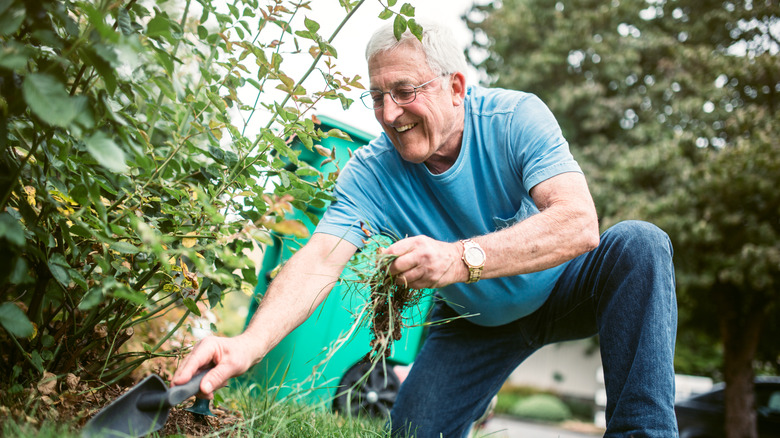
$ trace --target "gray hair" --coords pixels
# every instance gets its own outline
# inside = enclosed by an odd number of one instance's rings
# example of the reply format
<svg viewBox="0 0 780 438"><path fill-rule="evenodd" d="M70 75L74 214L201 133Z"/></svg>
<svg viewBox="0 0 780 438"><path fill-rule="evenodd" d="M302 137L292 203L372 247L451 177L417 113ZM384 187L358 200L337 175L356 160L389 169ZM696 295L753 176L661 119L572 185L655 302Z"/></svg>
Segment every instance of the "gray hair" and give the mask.
<svg viewBox="0 0 780 438"><path fill-rule="evenodd" d="M423 28L422 49L429 67L435 74L442 75L460 72L466 75L467 71L467 64L463 50L459 48L452 33L449 28L439 23L417 20ZM393 23L389 22L378 29L372 36L367 45L365 55L367 61L379 53L395 49L405 44L413 44L418 39L408 30L403 33L400 40L396 40L393 29Z"/></svg>

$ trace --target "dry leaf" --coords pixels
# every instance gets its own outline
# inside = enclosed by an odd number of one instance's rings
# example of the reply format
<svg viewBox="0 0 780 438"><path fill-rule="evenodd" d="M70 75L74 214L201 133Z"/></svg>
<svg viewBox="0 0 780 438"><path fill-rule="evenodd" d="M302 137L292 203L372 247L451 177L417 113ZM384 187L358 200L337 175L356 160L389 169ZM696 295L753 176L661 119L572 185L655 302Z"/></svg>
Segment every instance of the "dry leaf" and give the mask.
<svg viewBox="0 0 780 438"><path fill-rule="evenodd" d="M316 145L314 146L318 154L322 156L327 158L331 156L331 149L328 148L320 145Z"/></svg>
<svg viewBox="0 0 780 438"><path fill-rule="evenodd" d="M182 245L186 248L191 248L197 244L197 238L193 237L186 237L182 239ZM195 232L191 232L186 235L189 236L193 236L197 234Z"/></svg>
<svg viewBox="0 0 780 438"><path fill-rule="evenodd" d="M69 373L66 377L66 384L69 390L74 391L78 390L78 385L80 382L80 378L71 373Z"/></svg>
<svg viewBox="0 0 780 438"><path fill-rule="evenodd" d="M297 220L285 220L280 222L269 222L265 224L266 227L281 234L292 235L298 238L309 238L309 231L303 223Z"/></svg>
<svg viewBox="0 0 780 438"><path fill-rule="evenodd" d="M57 382L57 378L55 374L48 372L44 372L44 375L37 385L38 392L42 395L46 396L55 394Z"/></svg>
<svg viewBox="0 0 780 438"><path fill-rule="evenodd" d="M35 207L36 205L36 190L34 187L30 186L24 186L24 191L26 195L27 201L30 206Z"/></svg>

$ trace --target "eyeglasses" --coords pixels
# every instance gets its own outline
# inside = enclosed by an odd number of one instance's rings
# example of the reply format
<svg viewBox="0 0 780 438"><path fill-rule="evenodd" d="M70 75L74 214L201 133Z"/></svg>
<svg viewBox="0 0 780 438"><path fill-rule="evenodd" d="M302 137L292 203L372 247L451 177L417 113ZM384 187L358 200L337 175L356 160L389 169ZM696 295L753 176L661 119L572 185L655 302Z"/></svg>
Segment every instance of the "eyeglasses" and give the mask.
<svg viewBox="0 0 780 438"><path fill-rule="evenodd" d="M401 84L394 87L389 91L385 92L378 90L369 90L361 94L360 99L368 109L378 109L384 107L384 95L389 94L392 100L399 106L412 103L416 98L418 89L423 87L446 75L440 75L420 85L416 86L409 84Z"/></svg>

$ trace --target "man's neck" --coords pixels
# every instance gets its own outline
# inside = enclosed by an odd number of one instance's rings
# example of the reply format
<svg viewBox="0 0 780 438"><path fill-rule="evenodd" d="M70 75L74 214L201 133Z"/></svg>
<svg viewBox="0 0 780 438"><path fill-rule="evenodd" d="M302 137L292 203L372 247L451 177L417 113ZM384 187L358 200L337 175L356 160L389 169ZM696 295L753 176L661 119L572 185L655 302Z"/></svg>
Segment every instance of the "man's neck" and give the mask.
<svg viewBox="0 0 780 438"><path fill-rule="evenodd" d="M432 174L440 174L445 172L453 166L461 153L463 133L461 132L457 137L457 141L453 141L453 146L448 147L444 154L436 154L424 162L425 165Z"/></svg>

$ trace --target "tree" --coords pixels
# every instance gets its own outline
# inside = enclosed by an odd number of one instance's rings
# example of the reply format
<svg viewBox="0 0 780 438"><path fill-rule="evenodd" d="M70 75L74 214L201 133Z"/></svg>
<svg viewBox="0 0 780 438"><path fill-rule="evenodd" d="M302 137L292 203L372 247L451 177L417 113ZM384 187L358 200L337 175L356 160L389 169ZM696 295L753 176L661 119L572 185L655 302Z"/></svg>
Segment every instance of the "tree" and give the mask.
<svg viewBox="0 0 780 438"><path fill-rule="evenodd" d="M183 0L152 2L95 0L80 2L1 0L0 11L0 327L0 394L15 395L44 375L74 373L84 380L117 381L148 358L180 355L181 351L163 349L165 340L201 310L197 303L217 306L225 293L254 286L255 266L242 251L256 241L270 245L270 230L301 235L308 232L302 224L285 218L291 208L324 207L337 174L324 174L296 158L302 152L288 146L295 137L308 149L331 154L315 143L326 136L345 136L338 130L322 132L310 110L320 99L340 100L345 107L352 103L342 92L361 85L357 76L347 77L335 68L336 50L330 43L341 26L328 39L319 34L320 24L307 15L308 2ZM133 334L133 327L177 308L187 309L170 334L142 351L118 352L119 347ZM411 6L404 4L398 13L386 8L384 18L395 17L396 28L418 30ZM295 79L285 71L284 58L307 56L312 67ZM344 24L363 2L342 0ZM321 76L321 89L306 90L302 83L313 73ZM250 135L252 117L264 119L258 133Z"/></svg>
<svg viewBox="0 0 780 438"><path fill-rule="evenodd" d="M476 6L466 17L476 44L469 52L473 63L487 74L492 84L536 93L551 107L588 175L603 227L628 218L650 219L666 230L674 242L680 313L677 366L685 371L707 372L726 381L727 437L756 436L752 383L756 365L776 371L780 364L774 336L778 334L778 286L780 282L780 198L775 188L780 184L780 129L776 124L780 83L780 64L776 58L780 44L780 9L777 1L614 0L608 3L586 0L547 2L535 0L504 0L500 5ZM717 335L722 351L722 374L717 373L711 362L690 360L697 355L718 353L706 344Z"/></svg>

